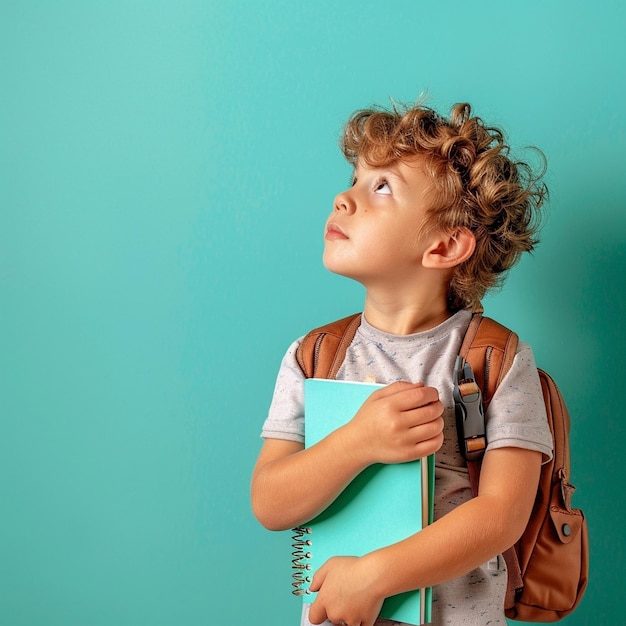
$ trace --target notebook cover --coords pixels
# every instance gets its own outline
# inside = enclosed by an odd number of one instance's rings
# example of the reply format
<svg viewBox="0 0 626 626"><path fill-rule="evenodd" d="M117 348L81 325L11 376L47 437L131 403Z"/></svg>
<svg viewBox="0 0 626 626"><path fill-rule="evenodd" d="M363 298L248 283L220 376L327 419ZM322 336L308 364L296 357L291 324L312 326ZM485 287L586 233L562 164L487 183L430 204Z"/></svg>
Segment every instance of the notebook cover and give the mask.
<svg viewBox="0 0 626 626"><path fill-rule="evenodd" d="M401 540L422 529L422 485L427 487L425 497L429 499L427 509L428 517L432 519L432 492L434 488L434 456L424 462L420 460L401 464L377 464L369 467L356 477L330 506L306 526L310 528L310 556L311 576L330 556L345 555L361 555ZM305 384L305 446L311 446L351 419L370 394L383 385L323 379L306 379ZM430 590L425 594L415 590L386 599L381 612L382 617L412 624L420 624L422 619L429 622L430 606ZM304 602L313 602L315 594L307 593L303 596ZM421 606L424 594L424 614ZM424 470L427 477L421 477Z"/></svg>

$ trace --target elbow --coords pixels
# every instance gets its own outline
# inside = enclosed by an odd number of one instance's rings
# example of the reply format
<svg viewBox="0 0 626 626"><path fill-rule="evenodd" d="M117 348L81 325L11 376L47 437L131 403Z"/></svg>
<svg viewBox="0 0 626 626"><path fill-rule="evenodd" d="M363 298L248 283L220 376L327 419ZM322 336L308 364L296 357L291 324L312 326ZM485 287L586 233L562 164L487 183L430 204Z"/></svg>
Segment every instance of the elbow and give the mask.
<svg viewBox="0 0 626 626"><path fill-rule="evenodd" d="M481 525L481 536L489 547L489 555L500 554L516 544L523 534L530 518L530 512L524 507L507 504L496 498L486 498L482 499L481 516L483 511L489 511L489 520Z"/></svg>
<svg viewBox="0 0 626 626"><path fill-rule="evenodd" d="M251 504L252 512L257 521L266 529L272 531L281 531L290 529L293 525L288 523L278 514L279 512L269 499L261 494L259 488L255 489L254 482L251 491Z"/></svg>
<svg viewBox="0 0 626 626"><path fill-rule="evenodd" d="M523 509L509 510L501 512L501 522L498 527L502 530L499 534L499 552L502 552L516 544L522 536L526 528L530 518L530 513Z"/></svg>
<svg viewBox="0 0 626 626"><path fill-rule="evenodd" d="M254 516L261 525L266 529L272 531L283 531L292 528L292 524L285 524L283 520L277 519L276 515L270 510L268 510L264 507L256 505L253 499L252 510Z"/></svg>
<svg viewBox="0 0 626 626"><path fill-rule="evenodd" d="M257 519L266 530L277 532L280 531L290 530L293 526L285 526L270 519L266 520L263 520L257 517Z"/></svg>
<svg viewBox="0 0 626 626"><path fill-rule="evenodd" d="M511 520L511 523L509 528L508 547L515 545L521 538L528 524L530 517L530 513L526 515L525 512L521 512Z"/></svg>

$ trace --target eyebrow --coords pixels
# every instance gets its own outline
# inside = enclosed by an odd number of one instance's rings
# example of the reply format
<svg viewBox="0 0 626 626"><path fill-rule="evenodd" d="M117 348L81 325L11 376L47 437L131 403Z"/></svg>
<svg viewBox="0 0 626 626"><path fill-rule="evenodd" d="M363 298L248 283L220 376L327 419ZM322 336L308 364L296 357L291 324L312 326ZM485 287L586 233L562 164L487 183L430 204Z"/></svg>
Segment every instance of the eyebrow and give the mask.
<svg viewBox="0 0 626 626"><path fill-rule="evenodd" d="M405 178L399 170L396 165L392 163L392 164L386 166L371 168L381 171L385 175L390 175L400 180L403 184L407 185L407 182ZM352 186L357 182L358 178L357 174L358 166L355 166L351 175L350 182Z"/></svg>

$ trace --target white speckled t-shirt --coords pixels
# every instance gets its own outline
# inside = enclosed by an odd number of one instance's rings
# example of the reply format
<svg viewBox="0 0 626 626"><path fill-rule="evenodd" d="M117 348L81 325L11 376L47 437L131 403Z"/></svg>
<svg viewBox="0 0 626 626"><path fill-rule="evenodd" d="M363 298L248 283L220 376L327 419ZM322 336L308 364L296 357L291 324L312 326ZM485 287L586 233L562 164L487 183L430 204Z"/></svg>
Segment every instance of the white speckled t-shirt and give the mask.
<svg viewBox="0 0 626 626"><path fill-rule="evenodd" d="M436 455L435 520L472 497L465 461L458 450L452 391L454 363L471 317L470 310L461 310L433 329L410 335L393 335L374 328L363 318L337 376L341 380L367 381L388 384L400 380L419 382L437 388L445 410L444 444ZM499 386L489 406L486 417L488 449L513 446L540 451L546 459L552 456L552 440L547 421L540 384L532 351L528 345L520 341L512 367ZM503 601L506 588L506 574L503 558L497 558L461 577L435 587L433 591L433 624L471 625L506 624L503 609ZM281 364L269 413L262 430L262 437L304 442L304 419L303 374L294 358L300 339L290 346ZM380 619L376 624L387 625L394 623ZM304 614L303 625L309 625Z"/></svg>

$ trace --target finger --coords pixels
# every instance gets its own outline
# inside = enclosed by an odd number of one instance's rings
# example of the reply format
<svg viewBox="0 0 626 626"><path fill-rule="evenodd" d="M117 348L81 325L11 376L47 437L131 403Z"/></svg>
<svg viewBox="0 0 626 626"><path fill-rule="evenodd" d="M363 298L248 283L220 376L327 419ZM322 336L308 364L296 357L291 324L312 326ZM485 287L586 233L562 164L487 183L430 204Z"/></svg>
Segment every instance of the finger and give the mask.
<svg viewBox="0 0 626 626"><path fill-rule="evenodd" d="M442 432L434 437L429 439L418 441L414 446L412 458L417 459L426 457L439 451L444 441L444 436Z"/></svg>
<svg viewBox="0 0 626 626"><path fill-rule="evenodd" d="M423 382L412 383L407 381L396 381L398 382L391 383L372 393L370 398L377 399L388 398L404 391L425 387Z"/></svg>
<svg viewBox="0 0 626 626"><path fill-rule="evenodd" d="M322 624L328 617L325 609L317 599L316 599L310 607L308 615L308 619L311 624Z"/></svg>
<svg viewBox="0 0 626 626"><path fill-rule="evenodd" d="M437 400L436 401L417 407L407 409L401 412L406 422L410 426L415 427L428 424L433 421L435 425L440 424L442 428L444 426L440 423L443 417L445 407L441 401Z"/></svg>
<svg viewBox="0 0 626 626"><path fill-rule="evenodd" d="M409 429L433 422L438 425L443 417L445 407L438 398L432 402L418 406L410 406L394 407L390 410L395 413L397 421L396 423L398 427Z"/></svg>
<svg viewBox="0 0 626 626"><path fill-rule="evenodd" d="M322 585L324 579L326 575L326 571L323 565L315 573L309 586L310 592L315 592L319 591Z"/></svg>
<svg viewBox="0 0 626 626"><path fill-rule="evenodd" d="M440 434L444 429L445 424L442 412L438 412L436 407L422 407L422 408L410 411L404 413L408 430L407 435L410 439L417 441L430 439Z"/></svg>
<svg viewBox="0 0 626 626"><path fill-rule="evenodd" d="M425 407L439 401L439 393L437 389L433 387L426 387L422 385L418 387L414 386L410 388L405 388L400 390L394 394L387 397L383 400L390 403L397 411L409 411L416 408Z"/></svg>

